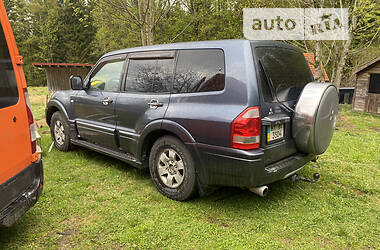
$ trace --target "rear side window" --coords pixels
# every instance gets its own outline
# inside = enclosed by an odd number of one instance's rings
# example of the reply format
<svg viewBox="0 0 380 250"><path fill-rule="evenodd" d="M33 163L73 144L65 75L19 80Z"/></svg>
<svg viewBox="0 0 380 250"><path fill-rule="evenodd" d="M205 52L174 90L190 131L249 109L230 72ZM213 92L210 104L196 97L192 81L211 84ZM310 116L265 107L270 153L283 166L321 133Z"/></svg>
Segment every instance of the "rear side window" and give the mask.
<svg viewBox="0 0 380 250"><path fill-rule="evenodd" d="M255 50L258 61L259 70L263 95L265 101L273 101L273 94L277 94L279 101L284 101L297 100L304 86L313 80L309 67L303 55L300 51L290 49L274 47L257 47ZM271 86L270 81L274 84Z"/></svg>
<svg viewBox="0 0 380 250"><path fill-rule="evenodd" d="M174 68L174 58L154 58L152 59L130 59L129 63L127 76L125 90L131 92L161 93L166 93L170 91L170 86L172 82L173 78Z"/></svg>
<svg viewBox="0 0 380 250"><path fill-rule="evenodd" d="M14 71L9 52L7 44L2 27L0 26L0 109L10 106L15 105L18 101L19 96L18 95L18 90Z"/></svg>
<svg viewBox="0 0 380 250"><path fill-rule="evenodd" d="M191 93L198 92L219 91L224 89L225 85L225 64L223 51L219 49L204 49L200 50L180 50L177 61L177 65L175 75L175 79L173 84L172 93Z"/></svg>

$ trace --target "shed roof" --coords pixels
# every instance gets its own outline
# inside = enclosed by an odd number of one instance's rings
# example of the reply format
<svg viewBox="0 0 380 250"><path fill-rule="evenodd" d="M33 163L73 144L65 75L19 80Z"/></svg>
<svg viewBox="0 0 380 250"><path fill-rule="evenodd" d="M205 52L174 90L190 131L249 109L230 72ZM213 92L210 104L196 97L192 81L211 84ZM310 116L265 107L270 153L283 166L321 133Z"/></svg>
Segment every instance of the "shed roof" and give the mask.
<svg viewBox="0 0 380 250"><path fill-rule="evenodd" d="M314 77L315 73L315 69L314 64L315 62L314 53L304 53L304 56L308 62L310 69ZM322 64L320 66L322 70L324 79L327 83L329 80L329 78L325 69Z"/></svg>
<svg viewBox="0 0 380 250"><path fill-rule="evenodd" d="M358 69L353 73L356 74L367 68L371 66L379 61L380 61L380 56L371 61L363 65Z"/></svg>
<svg viewBox="0 0 380 250"><path fill-rule="evenodd" d="M92 68L93 66L93 64L77 63L32 63L33 66L40 68L46 68L67 67L65 68L72 67L79 67Z"/></svg>

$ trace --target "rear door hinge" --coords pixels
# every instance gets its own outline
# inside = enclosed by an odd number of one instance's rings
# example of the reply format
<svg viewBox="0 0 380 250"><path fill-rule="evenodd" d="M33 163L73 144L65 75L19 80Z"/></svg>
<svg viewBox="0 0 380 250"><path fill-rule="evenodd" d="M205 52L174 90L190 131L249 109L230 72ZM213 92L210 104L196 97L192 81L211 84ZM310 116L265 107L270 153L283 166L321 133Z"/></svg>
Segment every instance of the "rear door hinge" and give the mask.
<svg viewBox="0 0 380 250"><path fill-rule="evenodd" d="M16 56L15 60L16 58L16 64L19 65L23 65L24 64L23 57L19 55L17 56Z"/></svg>

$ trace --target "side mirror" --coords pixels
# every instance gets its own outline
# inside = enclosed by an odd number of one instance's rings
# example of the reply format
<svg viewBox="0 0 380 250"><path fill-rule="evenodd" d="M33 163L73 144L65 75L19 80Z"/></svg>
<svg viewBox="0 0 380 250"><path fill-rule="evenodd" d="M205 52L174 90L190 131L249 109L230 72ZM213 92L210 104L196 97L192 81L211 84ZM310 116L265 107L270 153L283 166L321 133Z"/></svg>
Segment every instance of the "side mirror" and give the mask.
<svg viewBox="0 0 380 250"><path fill-rule="evenodd" d="M84 89L83 85L83 81L81 77L79 76L71 76L70 79L71 89L74 90L82 90Z"/></svg>

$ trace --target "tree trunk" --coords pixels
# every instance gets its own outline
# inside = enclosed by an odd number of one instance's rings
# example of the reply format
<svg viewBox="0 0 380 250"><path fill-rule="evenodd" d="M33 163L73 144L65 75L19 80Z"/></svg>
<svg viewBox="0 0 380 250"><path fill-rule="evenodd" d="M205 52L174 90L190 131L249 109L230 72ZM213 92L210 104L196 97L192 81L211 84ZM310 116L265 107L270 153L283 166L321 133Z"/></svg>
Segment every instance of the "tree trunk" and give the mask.
<svg viewBox="0 0 380 250"><path fill-rule="evenodd" d="M148 0L149 7L147 11L148 11L147 15L147 20L146 24L147 28L147 45L153 45L154 39L154 25L155 19L154 21L155 15L153 5L154 4L154 0Z"/></svg>
<svg viewBox="0 0 380 250"><path fill-rule="evenodd" d="M337 67L335 76L334 80L334 84L339 90L341 83L343 74L343 70L345 65L347 56L352 40L352 36L350 34L350 38L346 41L345 41L341 54Z"/></svg>
<svg viewBox="0 0 380 250"><path fill-rule="evenodd" d="M354 10L352 12L351 26L349 32L349 36L348 40L345 41L343 47L340 57L337 67L335 76L334 81L334 85L339 89L341 84L343 73L344 66L345 66L348 53L353 39L353 32L355 31L357 24L357 16L355 15L356 1L354 7L353 5Z"/></svg>
<svg viewBox="0 0 380 250"><path fill-rule="evenodd" d="M144 23L143 16L144 0L139 0L137 1L138 7L138 16L140 23ZM145 46L146 44L145 29L144 25L140 25L141 40L142 46Z"/></svg>
<svg viewBox="0 0 380 250"><path fill-rule="evenodd" d="M324 78L323 71L321 67L322 60L323 56L323 52L322 43L319 39L317 42L316 40L315 55L315 66L314 64L315 72L315 76L314 74L315 81L320 82L324 82Z"/></svg>

